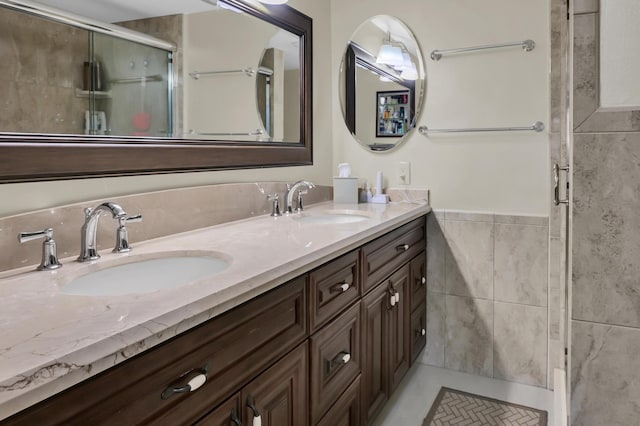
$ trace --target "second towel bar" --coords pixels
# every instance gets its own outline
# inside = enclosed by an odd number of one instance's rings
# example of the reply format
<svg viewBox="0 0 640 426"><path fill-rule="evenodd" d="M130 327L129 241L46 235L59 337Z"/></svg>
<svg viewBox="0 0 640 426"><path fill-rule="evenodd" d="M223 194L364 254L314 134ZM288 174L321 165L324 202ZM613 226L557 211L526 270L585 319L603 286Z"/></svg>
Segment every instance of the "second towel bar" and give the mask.
<svg viewBox="0 0 640 426"><path fill-rule="evenodd" d="M443 55L450 54L460 53L464 52L499 48L515 46L521 46L524 51L528 52L532 51L535 47L535 42L529 39L519 42L513 42L489 45L478 46L443 50L433 50L430 55L432 60L437 61L441 59Z"/></svg>
<svg viewBox="0 0 640 426"><path fill-rule="evenodd" d="M455 133L478 132L494 132L517 131L529 131L542 132L545 127L543 122L537 121L532 126L524 127L504 127L482 128L472 128L450 129L431 129L426 126L420 126L418 130L421 134L425 135L429 133Z"/></svg>

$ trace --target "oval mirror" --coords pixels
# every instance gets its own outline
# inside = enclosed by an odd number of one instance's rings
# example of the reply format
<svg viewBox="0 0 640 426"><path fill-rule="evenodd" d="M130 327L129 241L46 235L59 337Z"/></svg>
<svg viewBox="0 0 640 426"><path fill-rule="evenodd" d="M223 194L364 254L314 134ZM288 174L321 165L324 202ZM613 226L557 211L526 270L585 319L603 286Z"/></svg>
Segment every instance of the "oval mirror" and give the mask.
<svg viewBox="0 0 640 426"><path fill-rule="evenodd" d="M422 105L426 83L423 58L418 44L410 29L396 18L386 15L380 15L371 18L360 25L353 34L345 50L340 70L340 91L341 107L346 126L360 144L371 151L387 151L400 145L407 137L415 126Z"/></svg>

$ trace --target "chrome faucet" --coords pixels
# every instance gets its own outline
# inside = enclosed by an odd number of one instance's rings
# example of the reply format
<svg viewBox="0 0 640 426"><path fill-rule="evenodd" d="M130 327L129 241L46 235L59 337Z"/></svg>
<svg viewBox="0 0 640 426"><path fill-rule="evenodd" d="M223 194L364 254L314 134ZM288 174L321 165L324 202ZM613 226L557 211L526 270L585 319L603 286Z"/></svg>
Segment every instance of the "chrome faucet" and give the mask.
<svg viewBox="0 0 640 426"><path fill-rule="evenodd" d="M304 208L302 195L306 194L308 190L314 188L315 186L312 182L304 180L300 180L292 185L287 184L287 190L285 196L285 213L293 213L293 209L292 207L293 201L293 197L298 190L298 195L297 200L298 204L295 212L301 212ZM302 187L306 187L306 190L299 189Z"/></svg>
<svg viewBox="0 0 640 426"><path fill-rule="evenodd" d="M109 202L105 202L93 209L88 208L84 210L85 216L85 221L81 229L81 252L77 261L84 262L101 258L97 252L97 246L96 239L98 219L103 213L111 213L113 218L118 220L117 241L113 252L122 252L129 251L128 237L125 226L126 221L137 222L143 220L141 215L129 217L122 207L115 203Z"/></svg>

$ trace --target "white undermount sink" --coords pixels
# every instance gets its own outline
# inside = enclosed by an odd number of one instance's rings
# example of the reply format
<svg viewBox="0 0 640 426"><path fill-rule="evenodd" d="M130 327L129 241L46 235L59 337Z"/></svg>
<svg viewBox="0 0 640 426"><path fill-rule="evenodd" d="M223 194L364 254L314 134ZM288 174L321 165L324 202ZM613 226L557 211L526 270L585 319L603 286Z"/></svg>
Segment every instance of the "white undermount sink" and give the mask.
<svg viewBox="0 0 640 426"><path fill-rule="evenodd" d="M328 211L322 213L305 215L295 219L305 223L318 224L344 224L355 223L371 219L371 217L363 213L351 211Z"/></svg>
<svg viewBox="0 0 640 426"><path fill-rule="evenodd" d="M175 256L141 260L109 267L85 274L71 281L62 287L61 293L70 295L93 296L111 296L146 293L174 288L191 283L197 280L220 272L228 267L229 262L218 257L177 255Z"/></svg>

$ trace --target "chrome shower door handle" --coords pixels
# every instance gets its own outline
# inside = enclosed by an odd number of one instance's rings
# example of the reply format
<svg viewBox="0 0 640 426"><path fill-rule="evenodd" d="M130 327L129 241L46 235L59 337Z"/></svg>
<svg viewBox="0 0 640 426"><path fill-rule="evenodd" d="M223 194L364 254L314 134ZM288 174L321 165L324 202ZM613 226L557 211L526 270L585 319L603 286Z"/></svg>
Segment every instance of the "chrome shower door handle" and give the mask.
<svg viewBox="0 0 640 426"><path fill-rule="evenodd" d="M560 180L559 173L561 171L569 172L570 168L569 166L560 166L556 163L553 168L554 172L554 204L557 206L561 204L569 205L569 200L567 199L560 200L560 189L559 184Z"/></svg>

